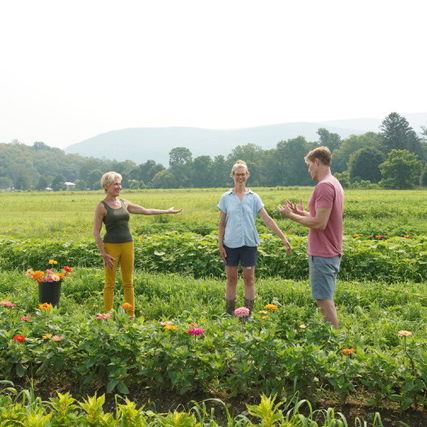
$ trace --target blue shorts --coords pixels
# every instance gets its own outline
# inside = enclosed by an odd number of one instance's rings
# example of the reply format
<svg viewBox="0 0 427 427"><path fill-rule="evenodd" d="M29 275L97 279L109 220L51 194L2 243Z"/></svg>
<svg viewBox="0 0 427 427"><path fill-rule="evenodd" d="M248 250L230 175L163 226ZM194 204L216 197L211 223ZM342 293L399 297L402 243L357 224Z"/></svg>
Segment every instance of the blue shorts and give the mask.
<svg viewBox="0 0 427 427"><path fill-rule="evenodd" d="M314 256L309 256L309 268L312 293L312 298L318 300L333 300L336 279L340 268L341 257L339 256L329 258Z"/></svg>
<svg viewBox="0 0 427 427"><path fill-rule="evenodd" d="M257 247L244 246L237 248L229 248L224 245L224 248L227 254L226 259L227 261L226 266L238 266L240 260L242 267L251 267L256 266L257 258Z"/></svg>

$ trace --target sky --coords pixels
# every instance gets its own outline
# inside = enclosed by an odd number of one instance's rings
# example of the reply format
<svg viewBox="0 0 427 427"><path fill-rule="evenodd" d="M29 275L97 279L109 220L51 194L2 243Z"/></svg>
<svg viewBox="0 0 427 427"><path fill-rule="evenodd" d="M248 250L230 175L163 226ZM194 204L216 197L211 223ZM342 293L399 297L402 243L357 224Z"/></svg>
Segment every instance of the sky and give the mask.
<svg viewBox="0 0 427 427"><path fill-rule="evenodd" d="M16 140L31 146L36 140L61 149L101 133L124 128L185 126L218 129L240 128L291 122L315 122L363 117L384 118L393 110L402 115L427 111L427 65L425 59L425 17L427 13L427 1L423 0L298 0L113 0L0 0L0 144Z"/></svg>

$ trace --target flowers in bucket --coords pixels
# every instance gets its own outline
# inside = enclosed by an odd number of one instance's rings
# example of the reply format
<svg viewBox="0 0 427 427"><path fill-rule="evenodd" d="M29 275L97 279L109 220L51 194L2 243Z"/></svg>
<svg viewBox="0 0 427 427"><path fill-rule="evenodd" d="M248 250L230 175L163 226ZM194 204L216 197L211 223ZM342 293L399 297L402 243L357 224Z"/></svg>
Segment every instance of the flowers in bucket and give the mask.
<svg viewBox="0 0 427 427"><path fill-rule="evenodd" d="M31 268L26 271L26 276L38 282L59 282L63 280L67 276L71 274L71 268L67 266L63 266L62 271L54 271L53 266L57 264L58 262L54 260L49 260L49 263L52 267L44 271L37 270L35 271Z"/></svg>

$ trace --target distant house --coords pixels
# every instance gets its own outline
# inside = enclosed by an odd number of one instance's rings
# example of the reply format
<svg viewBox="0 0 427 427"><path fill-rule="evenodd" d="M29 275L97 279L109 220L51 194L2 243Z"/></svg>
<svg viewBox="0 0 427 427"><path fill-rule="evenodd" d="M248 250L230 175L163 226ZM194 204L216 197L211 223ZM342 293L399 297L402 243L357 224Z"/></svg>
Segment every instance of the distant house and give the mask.
<svg viewBox="0 0 427 427"><path fill-rule="evenodd" d="M71 182L65 182L64 185L66 190L68 191L70 190L74 190L76 186L77 185Z"/></svg>
<svg viewBox="0 0 427 427"><path fill-rule="evenodd" d="M50 187L46 187L45 190L46 191L52 191L54 190Z"/></svg>

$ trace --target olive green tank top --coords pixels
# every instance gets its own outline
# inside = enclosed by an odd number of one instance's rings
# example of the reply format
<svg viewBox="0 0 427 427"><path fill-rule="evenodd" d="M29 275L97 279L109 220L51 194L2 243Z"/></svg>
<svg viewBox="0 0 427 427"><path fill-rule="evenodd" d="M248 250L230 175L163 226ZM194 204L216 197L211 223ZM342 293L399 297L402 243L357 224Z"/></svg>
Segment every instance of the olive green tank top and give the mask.
<svg viewBox="0 0 427 427"><path fill-rule="evenodd" d="M133 240L129 227L129 220L130 216L123 201L120 198L121 207L116 209L110 207L106 202L102 201L108 213L104 216L103 221L106 228L106 232L103 238L104 243L119 243L132 242Z"/></svg>

